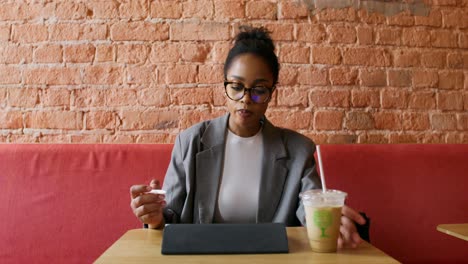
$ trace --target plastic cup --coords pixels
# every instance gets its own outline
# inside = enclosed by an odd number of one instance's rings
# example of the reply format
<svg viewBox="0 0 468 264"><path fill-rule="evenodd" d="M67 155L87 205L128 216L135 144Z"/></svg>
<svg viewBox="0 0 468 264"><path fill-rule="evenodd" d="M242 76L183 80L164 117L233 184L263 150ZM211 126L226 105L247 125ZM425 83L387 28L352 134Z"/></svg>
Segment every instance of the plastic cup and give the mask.
<svg viewBox="0 0 468 264"><path fill-rule="evenodd" d="M303 192L300 195L304 206L306 218L306 225L309 241L312 251L322 253L337 252L337 241L340 232L341 212L347 193L336 190L328 190L324 192L321 190L317 189Z"/></svg>

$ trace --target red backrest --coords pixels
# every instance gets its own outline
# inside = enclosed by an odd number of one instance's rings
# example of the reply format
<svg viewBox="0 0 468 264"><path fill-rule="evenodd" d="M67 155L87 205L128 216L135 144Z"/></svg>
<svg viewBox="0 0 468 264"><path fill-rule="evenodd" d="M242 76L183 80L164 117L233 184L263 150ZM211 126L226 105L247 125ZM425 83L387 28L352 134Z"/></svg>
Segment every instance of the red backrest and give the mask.
<svg viewBox="0 0 468 264"><path fill-rule="evenodd" d="M450 223L468 223L468 145L422 145L410 144L408 145L322 145L321 150L326 178L327 188L344 190L349 194L347 203L354 208L364 211L371 219L370 239L372 244L404 263L468 263L468 242L442 233L436 230L437 224Z"/></svg>
<svg viewBox="0 0 468 264"><path fill-rule="evenodd" d="M127 145L121 144L108 145L104 144L88 145L64 144L1 144L0 152L0 263L91 263L128 229L142 227L131 211L129 189L132 184L148 184L150 179L155 178L162 181L169 163L172 144Z"/></svg>

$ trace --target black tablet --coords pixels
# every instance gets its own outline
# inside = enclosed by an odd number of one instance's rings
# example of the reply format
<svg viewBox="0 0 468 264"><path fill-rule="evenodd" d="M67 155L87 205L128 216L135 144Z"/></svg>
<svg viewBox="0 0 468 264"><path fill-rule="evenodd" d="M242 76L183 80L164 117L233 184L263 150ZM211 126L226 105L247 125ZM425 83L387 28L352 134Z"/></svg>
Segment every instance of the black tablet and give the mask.
<svg viewBox="0 0 468 264"><path fill-rule="evenodd" d="M164 230L161 250L162 254L250 254L273 253L289 253L286 228L283 224L275 223L266 223L264 224L170 224L165 226Z"/></svg>

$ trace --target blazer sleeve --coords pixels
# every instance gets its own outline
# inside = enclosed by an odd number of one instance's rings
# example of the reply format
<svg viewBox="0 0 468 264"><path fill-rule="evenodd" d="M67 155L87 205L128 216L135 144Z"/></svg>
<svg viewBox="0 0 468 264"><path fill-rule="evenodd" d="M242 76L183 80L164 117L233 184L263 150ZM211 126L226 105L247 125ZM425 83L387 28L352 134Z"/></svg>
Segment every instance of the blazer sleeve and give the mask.
<svg viewBox="0 0 468 264"><path fill-rule="evenodd" d="M185 201L187 196L186 181L186 172L184 168L183 157L184 153L181 141L180 135L178 135L175 142L171 157L170 163L165 176L163 188L166 192L165 200L167 204L163 212L164 218L166 223L176 223L180 222L180 218Z"/></svg>

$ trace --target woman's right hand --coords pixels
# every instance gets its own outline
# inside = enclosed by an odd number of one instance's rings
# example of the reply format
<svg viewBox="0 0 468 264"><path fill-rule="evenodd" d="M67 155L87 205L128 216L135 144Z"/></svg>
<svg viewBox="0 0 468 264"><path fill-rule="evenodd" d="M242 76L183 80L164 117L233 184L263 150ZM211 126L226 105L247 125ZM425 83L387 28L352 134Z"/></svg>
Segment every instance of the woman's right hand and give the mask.
<svg viewBox="0 0 468 264"><path fill-rule="evenodd" d="M153 189L160 189L159 181L155 180L152 180L149 186L145 185L135 185L131 186L130 190L131 198L131 207L133 212L140 221L146 224L148 224L149 228L160 228L164 225L163 210L166 205L165 196L162 194L147 193Z"/></svg>

